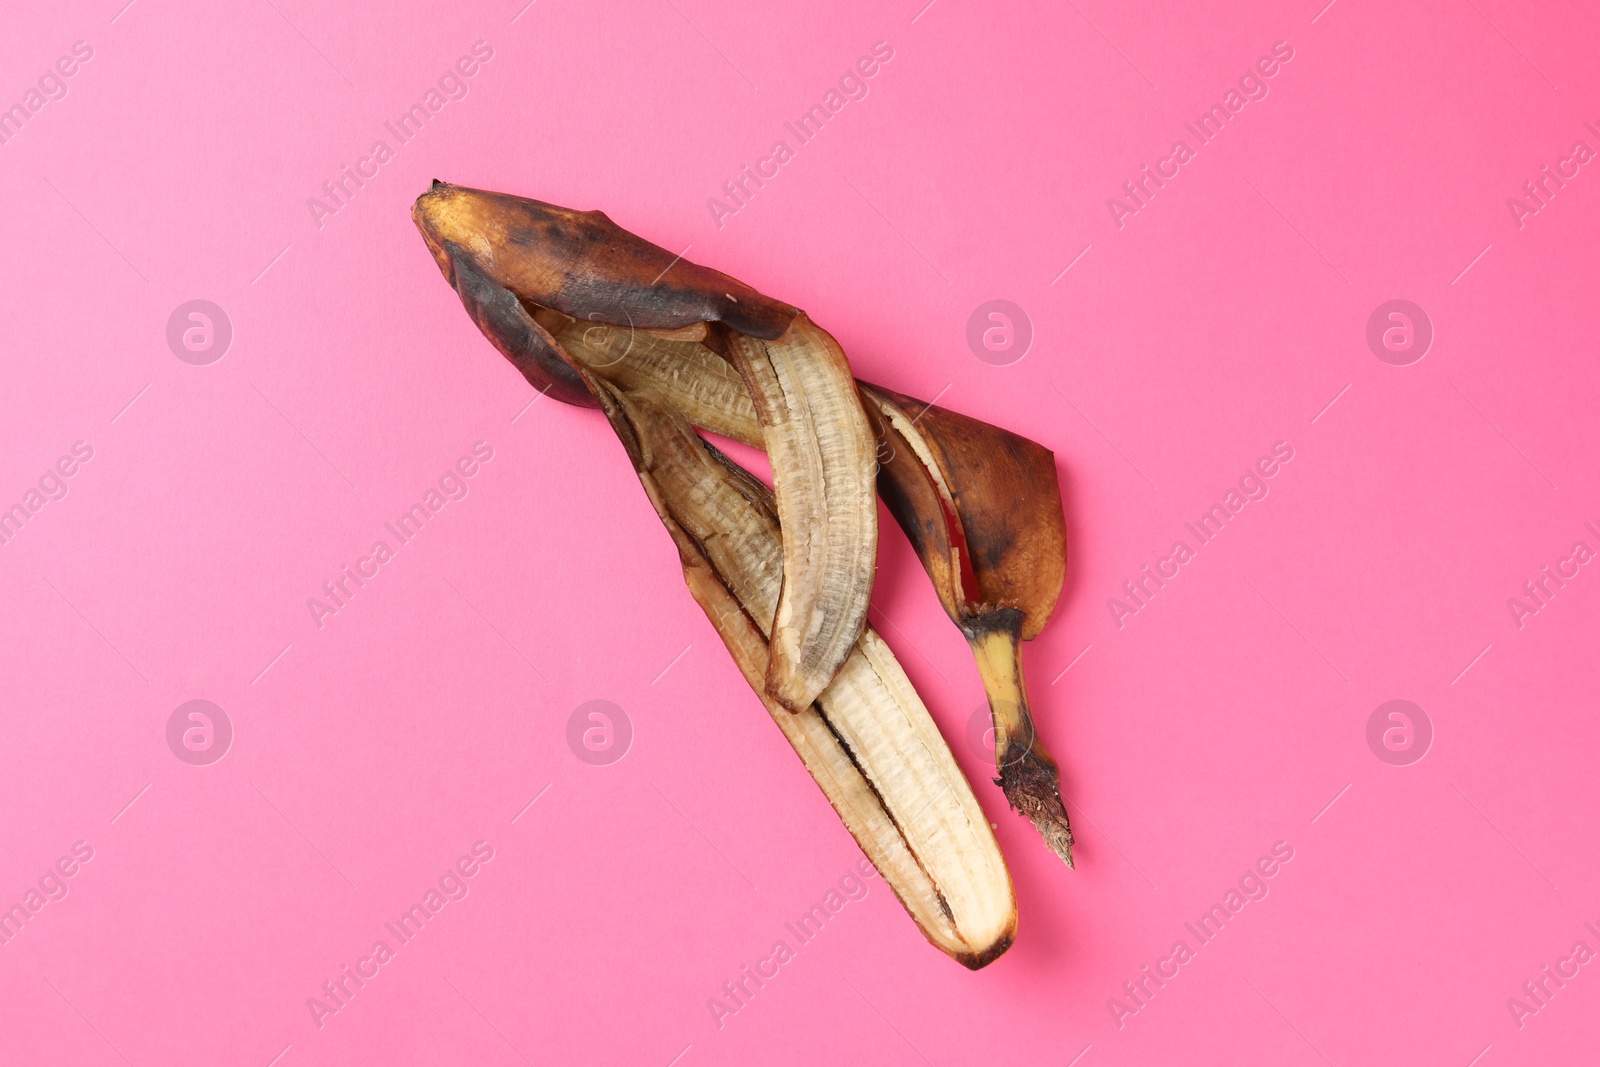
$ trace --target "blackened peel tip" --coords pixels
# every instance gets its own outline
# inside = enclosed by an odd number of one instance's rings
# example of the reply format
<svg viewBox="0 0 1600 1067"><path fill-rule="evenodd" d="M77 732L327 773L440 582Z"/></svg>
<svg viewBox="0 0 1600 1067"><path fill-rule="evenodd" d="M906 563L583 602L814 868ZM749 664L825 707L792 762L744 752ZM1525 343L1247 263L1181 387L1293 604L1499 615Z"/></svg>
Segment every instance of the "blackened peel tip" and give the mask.
<svg viewBox="0 0 1600 1067"><path fill-rule="evenodd" d="M960 963L968 969L974 971L981 970L1000 957L1010 948L1014 941L1015 931L1014 927L983 952L962 954L956 957Z"/></svg>

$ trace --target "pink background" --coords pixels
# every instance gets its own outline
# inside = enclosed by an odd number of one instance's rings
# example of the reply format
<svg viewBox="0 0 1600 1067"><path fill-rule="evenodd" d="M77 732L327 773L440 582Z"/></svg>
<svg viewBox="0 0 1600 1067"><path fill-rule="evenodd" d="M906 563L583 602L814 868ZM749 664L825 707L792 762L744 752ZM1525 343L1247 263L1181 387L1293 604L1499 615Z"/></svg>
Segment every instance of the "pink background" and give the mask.
<svg viewBox="0 0 1600 1067"><path fill-rule="evenodd" d="M481 2L337 10L306 1L98 0L12 7L0 43L0 106L18 100L79 39L94 55L0 150L5 324L0 506L10 507L80 439L94 455L0 552L5 740L0 768L0 905L19 901L78 840L95 854L0 952L0 1062L23 1064L417 1064L1208 1063L1509 1065L1578 1062L1600 1018L1600 965L1588 964L1520 1027L1506 1001L1600 926L1595 783L1600 574L1588 566L1520 629L1506 602L1600 523L1593 315L1600 177L1588 166L1520 229L1505 201L1600 125L1594 15L1517 0L1196 5L902 3L760 6L708 0ZM1072 563L1062 608L1027 656L1040 729L1061 761L1081 862L1068 872L1004 804L965 734L982 692L967 653L897 531L886 529L874 615L969 771L1012 865L1021 919L1013 950L973 975L927 945L878 879L720 1030L706 1005L861 857L686 595L671 546L599 416L540 401L477 333L427 257L406 210L432 177L606 211L635 232L811 310L871 379L1028 434L1056 450L1067 493ZM319 630L305 604L480 439L495 455L427 528ZM419 936L319 1029L306 1004L478 840L495 855ZM880 40L894 58L743 210L716 225L706 202ZM1220 536L1120 629L1107 604L1279 440L1295 455ZM1107 204L1279 40L1294 52L1255 101L1120 230ZM1270 887L1120 1028L1109 1005L1277 843L1295 850ZM204 367L176 359L164 336L173 309L198 297L222 306L234 327L226 356ZM191 767L167 747L167 717L191 698L219 704L236 732L221 762ZM1420 362L1392 367L1367 347L1367 317L1396 297L1422 306L1436 335ZM1367 747L1367 718L1392 698L1419 704L1436 735L1421 762L1392 767ZM967 317L991 298L1021 305L1035 336L1022 360L996 367L968 350ZM593 698L622 707L634 731L625 759L592 767L568 750L567 717ZM480 39L494 54L409 145L384 130ZM396 154L320 229L306 202L381 137Z"/></svg>

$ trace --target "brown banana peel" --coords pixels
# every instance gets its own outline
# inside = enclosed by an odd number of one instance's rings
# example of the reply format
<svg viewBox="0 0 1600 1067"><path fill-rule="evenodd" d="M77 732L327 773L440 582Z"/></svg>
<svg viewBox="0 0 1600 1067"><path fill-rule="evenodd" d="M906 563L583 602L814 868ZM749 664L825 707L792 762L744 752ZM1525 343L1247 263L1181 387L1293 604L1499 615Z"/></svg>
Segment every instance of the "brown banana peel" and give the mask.
<svg viewBox="0 0 1600 1067"><path fill-rule="evenodd" d="M575 319L643 329L679 329L716 321L746 335L772 341L782 335L797 311L722 273L692 263L616 225L600 211L576 211L534 200L436 182L414 203L412 216L447 280L455 285L454 269L463 261L474 263L480 271L524 301L554 309Z"/></svg>
<svg viewBox="0 0 1600 1067"><path fill-rule="evenodd" d="M770 341L729 332L722 352L749 387L773 473L778 518L785 532L781 542L784 579L771 629L771 653L764 691L794 712L808 706L831 680L864 628L876 566L877 534L875 440L842 348L801 311L781 337ZM795 575L820 575L820 581L796 582Z"/></svg>
<svg viewBox="0 0 1600 1067"><path fill-rule="evenodd" d="M760 694L792 710L805 709L852 653L854 634L864 633L866 598L852 599L845 611L827 576L870 594L872 553L859 551L867 536L859 514L876 510L862 497L861 429L850 424L835 434L856 446L821 457L807 428L812 390L846 414L859 409L876 446L878 492L911 541L943 604L973 649L995 721L997 779L1010 804L1034 822L1052 849L1071 866L1071 836L1055 763L1036 734L1023 682L1020 643L1041 632L1061 593L1065 564L1064 518L1052 454L1024 437L884 389L859 382L859 405L841 402L851 389L848 367L833 340L797 310L715 271L690 263L618 227L603 215L437 183L415 203L412 218L475 323L536 388L568 403L595 406L590 385L602 378L616 395L649 395L702 429L770 451L784 529L820 536L783 538L782 590L773 615L789 609L779 633L770 636ZM815 615L822 602L834 605L832 618ZM829 485L842 490L831 503L822 493ZM839 519L838 537L829 534L829 519Z"/></svg>
<svg viewBox="0 0 1600 1067"><path fill-rule="evenodd" d="M915 549L945 609L970 643L990 703L995 729L997 779L1011 806L1031 820L1054 852L1071 867L1072 833L1060 792L1058 766L1037 733L1023 681L1020 641L1037 637L1052 614L1064 583L1066 557L1064 516L1053 453L1036 443L991 425L866 383L858 383L878 445L878 492ZM697 427L759 448L763 443L753 401L743 382L704 343L584 325L564 316L541 312L540 317L565 352L608 381L634 388L649 387L666 397Z"/></svg>
<svg viewBox="0 0 1600 1067"><path fill-rule="evenodd" d="M743 673L847 827L930 942L972 970L1002 955L1015 936L1016 914L1011 879L982 810L928 712L888 648L869 627L863 631L836 677L814 702L796 714L767 693L768 632L762 620L772 618L781 596L783 547L778 509L767 487L700 438L688 421L646 389L630 390L592 380L593 392L624 445L650 500L678 548L687 583Z"/></svg>
<svg viewBox="0 0 1600 1067"><path fill-rule="evenodd" d="M764 296L727 275L696 265L617 226L601 212L579 212L532 200L436 182L413 206L413 218L441 269L473 317L537 388L544 377L563 400L573 396L572 368L556 366L553 340L534 317L541 308L590 324L706 340L739 372L751 397L771 465L779 512L791 532L784 540L784 584L772 630L766 692L794 712L809 706L842 666L865 625L875 567L877 520L873 483L875 442L845 357L834 339L795 308ZM510 299L522 304L526 317L516 315Z"/></svg>

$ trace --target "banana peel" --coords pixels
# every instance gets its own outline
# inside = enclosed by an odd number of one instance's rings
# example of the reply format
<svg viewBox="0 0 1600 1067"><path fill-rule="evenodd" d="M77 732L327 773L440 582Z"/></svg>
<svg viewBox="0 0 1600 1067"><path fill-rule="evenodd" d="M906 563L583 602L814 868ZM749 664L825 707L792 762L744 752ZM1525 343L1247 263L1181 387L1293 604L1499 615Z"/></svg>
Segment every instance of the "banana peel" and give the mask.
<svg viewBox="0 0 1600 1067"><path fill-rule="evenodd" d="M992 426L853 379L838 344L799 310L626 232L603 215L435 182L413 207L413 220L471 318L535 389L571 404L601 407L628 451L647 493L680 550L686 581L749 681L845 822L930 941L971 968L1003 953L1015 932L1014 896L982 814L904 672L865 620L877 531L870 480L910 539L945 608L972 646L995 719L997 782L1070 867L1072 840L1054 762L1036 735L1023 681L1020 642L1039 634L1059 598L1065 566L1064 520L1052 455L1041 446ZM695 427L769 451L777 496L693 432ZM946 793L955 798L966 830L956 833ZM936 833L923 817L925 808L941 814Z"/></svg>
<svg viewBox="0 0 1600 1067"><path fill-rule="evenodd" d="M971 970L985 966L1010 947L1016 928L1015 897L1010 877L988 822L940 733L893 654L871 628L864 629L836 677L811 705L796 713L767 693L768 626L781 598L784 539L780 535L780 510L767 487L698 436L686 419L646 389L629 390L595 380L594 393L625 448L653 505L677 546L688 585L745 676L845 824L929 941Z"/></svg>
<svg viewBox="0 0 1600 1067"><path fill-rule="evenodd" d="M437 182L414 203L412 216L445 276L454 286L456 265L467 261L523 301L557 310L575 319L643 329L680 329L710 322L722 323L747 336L773 341L784 333L797 310L715 270L696 265L616 225L601 211L576 211L534 200Z"/></svg>
<svg viewBox="0 0 1600 1067"><path fill-rule="evenodd" d="M1059 768L1038 734L1024 684L1020 641L1036 638L1051 617L1063 587L1066 562L1065 520L1053 454L1041 445L981 421L863 382L858 385L878 446L877 491L915 549L943 606L971 645L995 724L997 780L1011 806L1031 820L1055 854L1072 867L1070 821L1059 791ZM595 327L543 310L539 316L563 351L606 380L631 388L650 387L672 403L697 427L758 448L764 444L753 400L742 379L701 340Z"/></svg>
<svg viewBox="0 0 1600 1067"><path fill-rule="evenodd" d="M875 440L844 354L834 339L800 312L781 337L770 341L723 330L722 353L748 386L773 472L778 518L785 532L782 542L783 581L771 628L771 656L764 691L793 712L808 706L833 678L864 628L876 564L877 532ZM818 580L798 581L795 576L813 576Z"/></svg>
<svg viewBox="0 0 1600 1067"><path fill-rule="evenodd" d="M779 512L792 532L784 541L784 584L772 630L766 692L794 712L808 706L841 668L865 625L875 566L877 523L873 484L875 443L846 359L834 340L800 311L629 233L598 211L580 212L537 201L437 182L413 205L413 218L444 274L461 296L468 311L537 388L543 376L562 398L573 394L571 374L548 359L552 338L513 313L506 294L521 304L536 327L530 308L553 310L576 321L715 340L719 352L739 372L751 397L771 464ZM509 353L526 337L527 355Z"/></svg>
<svg viewBox="0 0 1600 1067"><path fill-rule="evenodd" d="M1030 819L1057 856L1073 867L1070 821L1059 791L1059 767L1038 736L1024 682L1020 642L1037 636L1053 612L1063 587L1066 559L1065 523L1053 453L1034 442L966 416L920 402L886 389L865 385L861 388L881 443L879 491L923 563L943 606L970 644L990 703L995 730L997 780L1012 807Z"/></svg>

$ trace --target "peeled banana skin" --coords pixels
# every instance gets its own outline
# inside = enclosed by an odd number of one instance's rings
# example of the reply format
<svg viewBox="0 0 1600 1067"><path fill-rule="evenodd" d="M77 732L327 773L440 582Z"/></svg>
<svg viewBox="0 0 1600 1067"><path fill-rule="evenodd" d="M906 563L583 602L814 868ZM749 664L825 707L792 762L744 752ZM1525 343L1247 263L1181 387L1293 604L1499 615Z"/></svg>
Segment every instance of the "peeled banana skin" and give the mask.
<svg viewBox="0 0 1600 1067"><path fill-rule="evenodd" d="M574 395L569 372L548 359L555 343L534 316L543 308L577 321L635 330L700 331L745 381L771 462L778 507L792 532L784 544L784 583L773 628L766 691L793 712L808 706L836 674L862 631L870 599L877 534L872 433L844 353L829 335L795 308L764 296L727 275L696 265L615 225L606 215L437 182L413 205L413 218L442 271L474 318L537 388ZM516 315L505 293L522 305L527 318Z"/></svg>
<svg viewBox="0 0 1600 1067"><path fill-rule="evenodd" d="M857 445L833 456L852 468L854 495L831 511L822 490L830 481L805 434L775 432L786 398L769 351L796 351L786 369L833 371L823 395L838 400L848 384L848 366L826 333L811 327L805 315L722 274L682 260L618 227L600 214L436 183L412 211L418 227L475 322L535 387L569 403L596 404L579 368L616 387L658 396L700 428L761 448L777 445L792 493L778 477L778 505L790 530L826 529L829 514L839 521L835 538L786 538L783 573L831 574L836 584L869 591L875 524L863 523L863 505L861 428L834 435ZM997 779L1012 806L1032 819L1053 849L1071 866L1071 836L1055 763L1038 737L1026 698L1019 641L1036 636L1051 615L1061 590L1065 565L1064 520L1053 457L1048 450L1015 434L862 382L860 407L876 447L877 489L915 548L947 612L971 643L995 719ZM816 581L805 592L812 602L852 603L851 612L835 611L826 636L803 650L797 619L818 617L790 603L797 588L784 584L778 612L789 609L782 636L771 639L763 696L798 711L831 680L865 621L866 596L848 602ZM831 573L816 557L835 549ZM855 405L835 404L831 411L853 415ZM804 408L806 391L790 394Z"/></svg>
<svg viewBox="0 0 1600 1067"><path fill-rule="evenodd" d="M777 508L767 488L698 436L692 425L646 388L628 390L597 380L594 391L630 457L650 499L678 547L686 581L745 676L845 824L930 942L972 970L987 965L1011 945L1017 921L1011 880L983 812L928 712L886 645L870 628L863 632L837 676L812 705L795 714L765 692L768 652L764 619L771 618L780 595L782 547Z"/></svg>
<svg viewBox="0 0 1600 1067"><path fill-rule="evenodd" d="M1066 560L1065 522L1053 454L1036 443L993 426L867 383L858 383L877 442L878 492L917 552L947 612L971 644L995 722L997 780L1012 807L1029 818L1061 859L1072 866L1070 822L1059 792L1059 770L1034 725L1023 679L1020 641L1036 637L1052 614L1063 584ZM610 382L657 390L698 427L760 448L763 444L751 396L739 378L703 343L679 338L665 339L644 332L590 328L558 314L540 313L567 354Z"/></svg>

